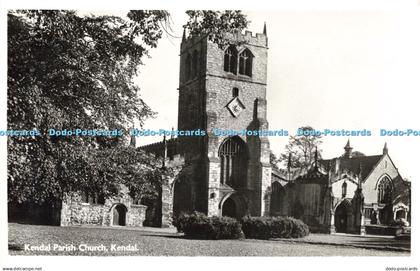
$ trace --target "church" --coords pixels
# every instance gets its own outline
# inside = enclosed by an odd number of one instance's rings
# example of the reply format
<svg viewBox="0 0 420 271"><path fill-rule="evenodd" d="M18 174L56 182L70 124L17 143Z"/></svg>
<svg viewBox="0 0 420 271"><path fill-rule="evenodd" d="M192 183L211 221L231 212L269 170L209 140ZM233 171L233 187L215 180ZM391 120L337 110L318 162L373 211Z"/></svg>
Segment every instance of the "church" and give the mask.
<svg viewBox="0 0 420 271"><path fill-rule="evenodd" d="M349 140L344 148L344 153L338 158L318 160L315 152L315 161L312 167L305 172L291 178L287 178L288 174L277 174L276 179L272 181L271 206L271 216L291 216L303 220L310 228L312 232L321 232L332 233L337 232L362 234L369 233L378 233L378 230L384 230L379 233L386 234L386 226L391 226L398 219L410 220L410 182L403 179L388 153L388 148L386 142L380 155L365 156L359 152L353 152Z"/></svg>
<svg viewBox="0 0 420 271"><path fill-rule="evenodd" d="M74 201L64 200L61 215L61 225L87 224L142 226L148 217L157 222L157 226L171 226L172 218L184 212L200 211L210 216L228 216L238 218L245 216L291 216L301 219L310 226L312 231L327 232L344 232L365 234L367 225L390 224L398 218L409 219L410 206L409 195L409 182L403 180L391 159L385 146L381 155L353 157L350 142L346 145L344 154L337 158L316 161L312 168L293 175L273 169L270 163L270 145L267 135L253 135L220 136L213 133L215 129L224 130L267 130L267 64L268 42L267 32L264 24L263 33L254 34L248 31L232 35L236 42L223 48L202 36L186 35L184 30L180 51L180 66L178 112L178 131L195 130L199 129L206 132L204 136L179 136L141 147L145 151L163 158L164 165L173 169L176 173L175 177L166 181L161 190L159 202L147 206L133 200L125 193L119 198L107 199L93 204L79 197ZM74 212L82 212L84 218L98 217L95 221L75 220Z"/></svg>

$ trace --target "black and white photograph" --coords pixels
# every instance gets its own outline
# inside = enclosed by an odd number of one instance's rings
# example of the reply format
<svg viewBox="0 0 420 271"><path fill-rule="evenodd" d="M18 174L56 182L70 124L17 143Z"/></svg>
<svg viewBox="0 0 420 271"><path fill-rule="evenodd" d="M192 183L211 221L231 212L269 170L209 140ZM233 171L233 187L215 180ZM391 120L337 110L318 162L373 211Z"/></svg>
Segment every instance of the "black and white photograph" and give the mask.
<svg viewBox="0 0 420 271"><path fill-rule="evenodd" d="M72 8L6 4L2 6L5 23L2 27L4 81L1 99L3 106L0 136L4 166L2 199L2 270L49 270L132 269L134 265L163 262L162 268L189 269L202 264L204 269L223 268L223 261L230 262L230 268L260 268L267 261L267 267L294 269L303 262L302 269L323 269L418 270L416 239L418 233L416 219L416 182L419 178L420 128L418 117L420 54L420 4L414 0L381 8L330 8L309 6L305 9L239 5L199 6L182 2L176 9L173 5L151 8L141 3L97 6L78 4ZM189 258L195 263L188 267Z"/></svg>

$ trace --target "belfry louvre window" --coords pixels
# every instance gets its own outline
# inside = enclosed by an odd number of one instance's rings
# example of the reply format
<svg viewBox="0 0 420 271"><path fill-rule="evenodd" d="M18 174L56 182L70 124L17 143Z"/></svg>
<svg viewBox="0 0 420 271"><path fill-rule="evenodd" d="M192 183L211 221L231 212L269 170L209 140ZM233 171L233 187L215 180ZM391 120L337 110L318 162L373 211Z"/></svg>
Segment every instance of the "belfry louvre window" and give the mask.
<svg viewBox="0 0 420 271"><path fill-rule="evenodd" d="M247 49L245 49L239 56L239 74L243 75L252 76L252 64L253 56L251 52Z"/></svg>
<svg viewBox="0 0 420 271"><path fill-rule="evenodd" d="M393 203L392 202L392 183L388 176L386 176L379 182L378 187L378 203L387 204Z"/></svg>
<svg viewBox="0 0 420 271"><path fill-rule="evenodd" d="M232 74L237 74L237 52L236 48L232 45L225 50L224 57L224 71L234 73Z"/></svg>
<svg viewBox="0 0 420 271"><path fill-rule="evenodd" d="M245 144L241 138L237 137L231 137L226 140L221 146L219 150L219 154L221 165L221 183L228 185L232 187L242 187L246 185L247 159L247 153Z"/></svg>

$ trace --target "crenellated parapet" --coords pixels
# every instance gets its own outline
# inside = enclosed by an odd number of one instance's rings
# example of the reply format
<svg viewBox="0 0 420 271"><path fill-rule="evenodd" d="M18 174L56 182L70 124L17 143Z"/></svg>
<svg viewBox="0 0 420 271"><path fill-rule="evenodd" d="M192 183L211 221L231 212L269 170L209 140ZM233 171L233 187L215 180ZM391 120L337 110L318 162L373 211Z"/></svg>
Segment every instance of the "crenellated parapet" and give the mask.
<svg viewBox="0 0 420 271"><path fill-rule="evenodd" d="M267 48L268 44L268 39L267 34L263 33L254 33L251 31L246 30L242 32L230 33L226 34L226 41L232 41L232 43L241 44L246 44L254 46L263 47ZM181 46L181 55L185 51L191 48L204 41L207 41L208 37L207 35L189 35L184 37Z"/></svg>

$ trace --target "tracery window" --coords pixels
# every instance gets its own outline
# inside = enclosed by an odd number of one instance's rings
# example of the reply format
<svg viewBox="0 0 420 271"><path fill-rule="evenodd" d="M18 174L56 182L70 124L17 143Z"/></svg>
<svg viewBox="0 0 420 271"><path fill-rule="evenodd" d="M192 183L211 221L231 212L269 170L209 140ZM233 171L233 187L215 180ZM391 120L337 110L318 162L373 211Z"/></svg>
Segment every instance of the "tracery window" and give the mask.
<svg viewBox="0 0 420 271"><path fill-rule="evenodd" d="M251 52L247 49L245 49L239 56L239 74L243 75L252 76L252 64L253 56Z"/></svg>
<svg viewBox="0 0 420 271"><path fill-rule="evenodd" d="M236 46L231 45L225 50L224 57L224 71L229 72L235 74L237 74L237 55L238 53L235 47Z"/></svg>
<svg viewBox="0 0 420 271"><path fill-rule="evenodd" d="M392 192L393 188L392 187L392 183L389 177L385 176L380 181L378 185L378 203L386 204L390 204L392 201Z"/></svg>
<svg viewBox="0 0 420 271"><path fill-rule="evenodd" d="M221 163L221 183L228 185L232 187L241 187L245 186L246 182L247 162L247 155L245 143L238 137L231 137L224 142L221 146L219 150L219 155Z"/></svg>

